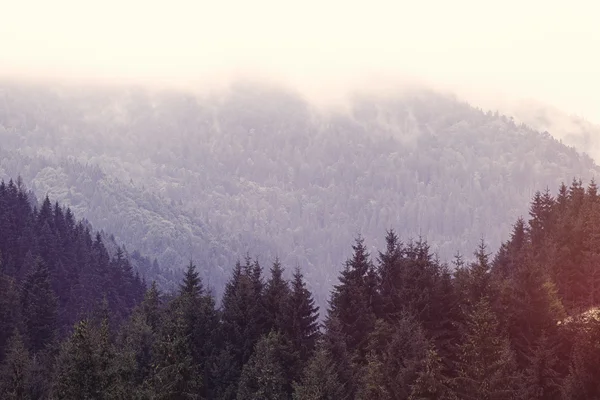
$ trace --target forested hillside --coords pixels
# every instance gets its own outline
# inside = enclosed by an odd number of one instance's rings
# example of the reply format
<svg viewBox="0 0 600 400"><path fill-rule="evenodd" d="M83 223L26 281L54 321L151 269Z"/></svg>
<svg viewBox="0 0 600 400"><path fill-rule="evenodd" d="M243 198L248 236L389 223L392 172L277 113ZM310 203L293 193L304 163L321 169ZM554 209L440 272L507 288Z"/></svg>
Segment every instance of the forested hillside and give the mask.
<svg viewBox="0 0 600 400"><path fill-rule="evenodd" d="M199 96L180 92L154 92L138 88L92 89L5 84L0 87L0 175L21 176L39 197L47 195L70 206L99 229L113 232L117 240L156 258L163 269L179 269L191 258L198 260L200 276L221 295L233 262L248 252L269 261L277 254L286 265L302 265L319 304L323 304L345 257L346 246L359 232L367 239L367 248L384 245L381 233L393 226L400 226L403 238L424 236L442 259L449 259L456 250L468 253L483 236L493 250L510 229L510 222L526 212L528 200L537 188L554 187L576 175L588 180L600 171L593 161L547 135L513 123L510 118L474 108L450 97L421 89L393 96L355 95L342 111L318 109L293 92L260 84L239 83L228 90Z"/></svg>
<svg viewBox="0 0 600 400"><path fill-rule="evenodd" d="M67 333L75 322L104 308L111 314L112 322L117 323L123 320L144 295L145 287L139 275L134 269L122 249L117 248L115 257L111 257L99 233L94 235L87 224L77 221L70 209L51 203L47 197L39 206L33 203L20 183L0 182L0 290L2 297L0 304L0 354L4 350L8 339L15 329L19 329L24 336L29 348L36 353L44 350Z"/></svg>
<svg viewBox="0 0 600 400"><path fill-rule="evenodd" d="M294 269L290 280L285 280L285 265L277 259L270 261L268 274L259 261L248 258L233 267L219 308L191 262L176 293L167 296L152 285L127 319L118 316L131 306L121 302L116 308L105 307L96 315L82 317L59 346L43 322L54 321L57 292L49 281L49 269L39 264L22 279L17 276L23 261L10 269L2 266L2 283L11 289L0 291L1 319L12 323L9 331L3 323L0 378L0 391L6 399L176 399L255 400L412 399L582 400L600 398L600 318L592 316L600 303L600 237L596 232L600 216L600 198L594 181L585 188L579 180L562 186L554 197L548 190L534 194L527 219L517 219L510 236L493 257L482 240L474 253L474 262L466 262L457 254L452 270L435 258L425 240L403 243L392 229L386 233L385 247L371 255L362 237L356 239L338 281L331 292L328 310L319 311L299 269ZM12 193L14 209L3 206L0 228L13 227L21 210L27 209L27 196L9 183L0 193ZM52 224L41 215L52 214L46 205L32 214L36 222L43 221L41 232L70 221L68 210ZM8 249L13 255L22 244L42 242L23 240L30 230L17 230ZM46 260L64 260L69 246L58 250ZM327 316L320 330L316 320L320 312ZM90 239L92 250L102 247ZM30 305L43 296L47 301Z"/></svg>

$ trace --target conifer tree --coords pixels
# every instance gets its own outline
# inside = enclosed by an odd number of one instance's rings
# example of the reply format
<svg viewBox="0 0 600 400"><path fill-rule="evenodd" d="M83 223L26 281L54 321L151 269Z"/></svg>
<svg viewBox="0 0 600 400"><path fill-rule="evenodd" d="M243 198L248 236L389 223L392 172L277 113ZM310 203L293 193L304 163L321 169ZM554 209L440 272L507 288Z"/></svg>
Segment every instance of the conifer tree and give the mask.
<svg viewBox="0 0 600 400"><path fill-rule="evenodd" d="M307 288L302 274L298 266L294 272L291 284L291 292L288 301L286 305L283 331L286 337L290 340L294 350L297 354L301 363L305 363L309 358L314 350L319 333L318 316L319 318L318 309L310 292Z"/></svg>
<svg viewBox="0 0 600 400"><path fill-rule="evenodd" d="M469 399L513 399L517 395L520 382L519 377L516 373L516 363L508 340L501 330L496 317L493 312L487 299L483 297L468 314L463 338L459 351L458 376L456 380L456 390L460 398Z"/></svg>
<svg viewBox="0 0 600 400"><path fill-rule="evenodd" d="M151 387L156 399L167 400L175 398L190 399L199 399L202 388L202 378L201 371L193 361L191 339L188 333L184 313L176 304L171 304L166 320L161 327L161 331L155 343L153 352L154 356L154 371Z"/></svg>
<svg viewBox="0 0 600 400"><path fill-rule="evenodd" d="M410 400L459 400L451 387L451 380L443 374L443 368L442 361L434 348L430 348L427 353L414 384L411 387L411 392L408 398Z"/></svg>
<svg viewBox="0 0 600 400"><path fill-rule="evenodd" d="M543 332L536 341L532 349L528 358L528 367L524 370L524 374L520 398L531 400L551 400L560 398L561 379L559 371L559 362L555 348L555 343Z"/></svg>
<svg viewBox="0 0 600 400"><path fill-rule="evenodd" d="M326 332L323 337L323 348L327 353L330 358L334 372L337 377L342 388L343 394L341 398L346 399L354 399L357 389L358 371L357 367L352 363L352 356L347 347L341 324L335 317L328 319L325 323Z"/></svg>
<svg viewBox="0 0 600 400"><path fill-rule="evenodd" d="M1 272L0 273L0 356L0 362L4 359L5 350L8 345L9 339L13 334L15 329L18 325L19 321L19 311L20 307L17 289L14 280Z"/></svg>
<svg viewBox="0 0 600 400"><path fill-rule="evenodd" d="M362 237L358 237L353 248L355 254L347 261L345 269L341 272L340 283L334 286L330 302L329 319L334 317L338 320L348 350L353 353L358 364L364 364L366 360L368 337L374 326L376 317L374 307L374 300L369 275L373 268Z"/></svg>
<svg viewBox="0 0 600 400"><path fill-rule="evenodd" d="M364 378L357 399L383 399L387 400L407 398L411 392L411 386L417 377L428 348L428 344L423 330L415 319L407 315L394 323L388 323L378 319L375 329L369 339L369 352L367 368L363 374Z"/></svg>
<svg viewBox="0 0 600 400"><path fill-rule="evenodd" d="M381 305L381 309L378 314L379 317L388 320L393 316L397 315L401 308L400 301L397 290L399 284L401 284L400 271L402 259L402 244L399 239L394 230L388 230L386 237L386 252L379 252L378 261L378 272L380 284Z"/></svg>
<svg viewBox="0 0 600 400"><path fill-rule="evenodd" d="M265 330L269 331L274 330L280 332L284 331L286 322L285 320L287 312L292 311L286 309L289 300L290 290L288 284L283 277L284 270L280 263L278 258L276 258L270 270L271 275L265 286L264 303L266 315Z"/></svg>
<svg viewBox="0 0 600 400"><path fill-rule="evenodd" d="M26 276L21 292L21 304L28 347L32 353L36 353L42 350L55 339L57 331L57 300L51 286L49 273L42 261L38 258L35 268Z"/></svg>
<svg viewBox="0 0 600 400"><path fill-rule="evenodd" d="M293 400L346 400L345 391L342 383L341 383L336 371L335 364L330 355L322 343L320 344L308 362L303 374L302 378L299 383L294 383Z"/></svg>
<svg viewBox="0 0 600 400"><path fill-rule="evenodd" d="M74 332L70 339L62 346L57 365L56 373L54 380L53 397L59 399L104 399L103 395L105 388L97 354L97 344L95 341L88 322L84 320L77 324Z"/></svg>
<svg viewBox="0 0 600 400"><path fill-rule="evenodd" d="M222 320L220 332L224 342L230 344L240 372L243 366L248 360L253 352L254 346L264 331L263 319L264 315L262 303L262 294L257 292L256 275L253 275L253 267L248 261L244 269L238 262L234 269L232 277L226 286L222 302Z"/></svg>
<svg viewBox="0 0 600 400"><path fill-rule="evenodd" d="M19 332L15 329L13 335L10 339L8 345L8 350L4 361L0 370L0 393L2 393L2 398L8 400L26 400L31 399L31 394L29 388L30 372L30 364L29 353L26 348Z"/></svg>
<svg viewBox="0 0 600 400"><path fill-rule="evenodd" d="M275 332L271 332L268 336L264 336L257 342L255 350L252 356L244 367L242 373L239 384L237 395L237 400L284 400L289 398L285 387L290 383L286 379L281 357L281 335Z"/></svg>

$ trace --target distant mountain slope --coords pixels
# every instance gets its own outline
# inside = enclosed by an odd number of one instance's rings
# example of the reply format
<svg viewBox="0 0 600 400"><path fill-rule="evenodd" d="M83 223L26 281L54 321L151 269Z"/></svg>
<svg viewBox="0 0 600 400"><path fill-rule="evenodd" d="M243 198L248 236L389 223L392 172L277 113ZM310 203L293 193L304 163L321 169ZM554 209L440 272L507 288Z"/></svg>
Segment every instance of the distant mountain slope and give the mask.
<svg viewBox="0 0 600 400"><path fill-rule="evenodd" d="M510 118L480 111L455 99L424 90L386 97L362 94L353 97L344 111L325 111L313 107L295 93L258 84L239 83L227 91L201 96L175 92L151 92L133 88L94 90L5 84L0 90L0 139L3 149L13 155L10 173L18 172L40 192L47 192L73 206L98 228L109 228L124 242L158 258L162 266L184 267L186 257L202 258L204 275L219 291L234 258L249 254L278 255L287 266L301 265L321 305L348 252L347 246L357 234L381 239L368 244L383 247L382 231L393 226L407 239L422 234L444 260L458 250L470 254L482 236L495 250L517 216L526 214L530 197L539 187L553 187L576 176L588 181L600 171L591 159L547 135L514 123ZM33 161L42 159L51 164L50 169L29 167ZM7 169L7 156L1 157L0 167Z"/></svg>

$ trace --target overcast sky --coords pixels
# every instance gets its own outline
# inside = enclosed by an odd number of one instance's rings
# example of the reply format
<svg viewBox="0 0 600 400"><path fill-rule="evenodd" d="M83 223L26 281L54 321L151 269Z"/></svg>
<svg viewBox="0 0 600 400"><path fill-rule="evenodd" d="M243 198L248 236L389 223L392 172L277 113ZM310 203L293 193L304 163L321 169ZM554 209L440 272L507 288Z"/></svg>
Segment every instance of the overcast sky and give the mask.
<svg viewBox="0 0 600 400"><path fill-rule="evenodd" d="M50 0L0 0L0 73L36 77L98 77L110 80L118 78L180 82L204 80L209 76L248 71L279 77L307 86L348 85L370 75L418 77L434 82L486 94L504 93L509 96L535 98L600 123L600 6L593 1L483 0L410 1L356 0L305 0L296 2L268 0L215 0L211 1L155 0Z"/></svg>

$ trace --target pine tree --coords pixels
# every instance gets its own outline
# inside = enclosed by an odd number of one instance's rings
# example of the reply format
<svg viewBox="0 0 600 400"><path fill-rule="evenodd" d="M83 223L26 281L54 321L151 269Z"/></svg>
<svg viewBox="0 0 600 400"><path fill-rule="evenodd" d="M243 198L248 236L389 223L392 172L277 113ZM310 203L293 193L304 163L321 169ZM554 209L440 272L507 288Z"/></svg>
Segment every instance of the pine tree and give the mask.
<svg viewBox="0 0 600 400"><path fill-rule="evenodd" d="M215 347L215 332L218 327L218 317L215 307L214 301L210 294L205 293L200 277L194 265L191 261L184 276L183 283L180 288L180 295L174 300L174 305L183 316L184 334L189 340L193 364L197 367L200 372L205 383L208 379L207 363L213 352Z"/></svg>
<svg viewBox="0 0 600 400"><path fill-rule="evenodd" d="M288 284L283 277L284 270L280 263L278 258L276 258L270 270L271 275L266 284L264 296L264 303L266 314L265 330L269 331L274 330L279 332L283 332L285 328L285 320L287 311L286 306L289 301L290 291Z"/></svg>
<svg viewBox="0 0 600 400"><path fill-rule="evenodd" d="M19 322L19 311L20 307L18 294L14 280L0 272L0 356L0 362L4 359L5 349L7 348L8 342Z"/></svg>
<svg viewBox="0 0 600 400"><path fill-rule="evenodd" d="M339 321L346 344L348 350L356 355L356 362L364 364L366 360L368 337L374 326L376 318L370 284L369 273L373 268L363 238L359 236L353 246L354 254L347 262L345 269L341 272L340 283L334 286L330 302L329 319L335 318Z"/></svg>
<svg viewBox="0 0 600 400"><path fill-rule="evenodd" d="M318 309L310 292L307 288L302 274L298 266L294 272L291 284L291 292L286 307L286 311L284 329L285 336L290 340L294 349L298 354L299 360L304 363L308 360L314 350L319 334L318 313Z"/></svg>
<svg viewBox="0 0 600 400"><path fill-rule="evenodd" d="M393 230L388 230L386 237L386 249L385 253L380 252L378 259L378 272L380 284L381 302L381 309L378 314L379 317L389 320L401 310L401 305L397 290L399 284L401 284L400 271L402 259L402 244Z"/></svg>
<svg viewBox="0 0 600 400"><path fill-rule="evenodd" d="M283 400L289 398L285 387L290 383L286 381L284 369L281 358L281 335L272 331L268 336L265 336L257 342L255 350L252 356L244 367L240 380L237 395L237 400Z"/></svg>
<svg viewBox="0 0 600 400"><path fill-rule="evenodd" d="M408 398L411 392L411 386L417 377L428 348L428 342L422 329L417 321L411 317L406 315L393 324L378 319L375 329L369 339L369 353L367 366L363 376L363 383L357 397L359 399L383 399L387 400Z"/></svg>
<svg viewBox="0 0 600 400"><path fill-rule="evenodd" d="M410 400L457 400L458 398L452 389L450 380L443 373L443 368L442 361L435 349L431 348L428 351L414 384L411 387L411 392L408 398Z"/></svg>
<svg viewBox="0 0 600 400"><path fill-rule="evenodd" d="M551 400L560 398L561 377L559 371L559 361L555 351L555 343L548 338L545 333L542 333L537 340L528 358L528 362L529 366L524 370L523 384L520 398L531 400Z"/></svg>
<svg viewBox="0 0 600 400"><path fill-rule="evenodd" d="M171 304L166 320L161 327L161 331L155 343L153 352L154 356L154 372L151 387L156 399L167 400L176 398L187 399L199 399L202 388L201 372L193 360L191 340L187 331L184 312L175 304Z"/></svg>
<svg viewBox="0 0 600 400"><path fill-rule="evenodd" d="M351 354L348 350L342 327L337 318L329 318L325 323L326 332L323 338L323 349L326 351L332 362L332 367L341 385L343 392L342 399L354 399L357 391L357 382L358 372L356 367L352 362L352 358Z"/></svg>
<svg viewBox="0 0 600 400"><path fill-rule="evenodd" d="M57 331L57 300L51 286L49 273L42 261L39 258L36 262L36 267L27 275L21 291L21 305L29 350L33 353L37 353L45 348L55 339Z"/></svg>
<svg viewBox="0 0 600 400"><path fill-rule="evenodd" d="M238 262L234 269L232 277L226 286L222 302L221 323L220 335L223 341L230 344L240 372L243 366L249 359L253 352L254 346L264 331L263 319L264 315L262 303L262 294L257 291L256 275L252 275L252 266L248 261L244 269Z"/></svg>
<svg viewBox="0 0 600 400"><path fill-rule="evenodd" d="M516 360L521 367L527 367L527 356L533 343L544 333L548 335L555 336L558 322L566 316L565 312L554 285L546 275L544 271L537 263L526 260L517 269L513 279L507 282L503 291L505 306L503 310L503 321L508 329L508 333L516 353Z"/></svg>
<svg viewBox="0 0 600 400"><path fill-rule="evenodd" d="M30 370L30 363L29 354L24 344L20 333L15 329L13 335L9 340L6 358L0 371L0 393L3 393L2 398L8 400L25 400L31 398L29 390Z"/></svg>
<svg viewBox="0 0 600 400"><path fill-rule="evenodd" d="M97 354L97 344L94 340L94 336L87 321L82 321L75 326L75 331L69 340L62 346L58 361L56 375L54 379L53 397L59 399L103 399L103 392L105 388Z"/></svg>
<svg viewBox="0 0 600 400"><path fill-rule="evenodd" d="M226 344L219 352L211 357L208 366L208 376L209 378L206 399L225 400L234 400L237 396L237 386L240 373L238 370L238 365L236 361L230 344Z"/></svg>
<svg viewBox="0 0 600 400"><path fill-rule="evenodd" d="M305 369L300 383L294 383L293 400L346 400L344 387L340 381L336 371L335 364L325 347L321 343L309 361Z"/></svg>
<svg viewBox="0 0 600 400"><path fill-rule="evenodd" d="M516 364L509 342L500 329L497 319L492 310L487 299L483 297L474 307L468 315L463 339L459 351L458 376L456 380L456 389L460 398L484 400L491 399L514 399L520 383L516 370Z"/></svg>

